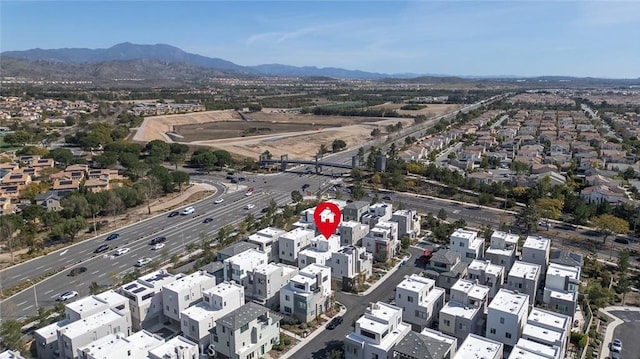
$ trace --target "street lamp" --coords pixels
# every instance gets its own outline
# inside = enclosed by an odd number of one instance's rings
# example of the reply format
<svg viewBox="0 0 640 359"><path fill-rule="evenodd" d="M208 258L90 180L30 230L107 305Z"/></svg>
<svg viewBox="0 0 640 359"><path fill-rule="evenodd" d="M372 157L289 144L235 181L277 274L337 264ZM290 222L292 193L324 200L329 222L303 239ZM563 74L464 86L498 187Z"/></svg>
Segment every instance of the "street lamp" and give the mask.
<svg viewBox="0 0 640 359"><path fill-rule="evenodd" d="M94 236L97 235L96 217L96 214L99 212L93 212L93 224L94 232Z"/></svg>
<svg viewBox="0 0 640 359"><path fill-rule="evenodd" d="M34 296L35 307L36 315L38 314L38 303L37 298L36 285L37 284L33 283L31 279L27 279L28 282L32 284Z"/></svg>

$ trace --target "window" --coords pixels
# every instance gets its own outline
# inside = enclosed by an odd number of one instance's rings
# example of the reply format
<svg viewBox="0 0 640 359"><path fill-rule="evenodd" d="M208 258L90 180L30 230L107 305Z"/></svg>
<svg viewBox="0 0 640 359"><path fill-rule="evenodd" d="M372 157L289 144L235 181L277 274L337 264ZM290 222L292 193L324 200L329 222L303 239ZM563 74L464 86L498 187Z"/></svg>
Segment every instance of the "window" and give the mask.
<svg viewBox="0 0 640 359"><path fill-rule="evenodd" d="M241 333L243 333L248 330L248 323L244 325L241 328Z"/></svg>
<svg viewBox="0 0 640 359"><path fill-rule="evenodd" d="M285 306L284 308L284 312L288 314L291 314L292 312L292 311L291 307Z"/></svg>
<svg viewBox="0 0 640 359"><path fill-rule="evenodd" d="M450 326L451 322L450 324L450 320L445 319L443 322L444 322L445 326Z"/></svg>
<svg viewBox="0 0 640 359"><path fill-rule="evenodd" d="M374 353L372 353L372 359L378 359L378 354Z"/></svg>
<svg viewBox="0 0 640 359"><path fill-rule="evenodd" d="M408 302L412 303L413 301L413 297L412 296L408 296L407 299Z"/></svg>
<svg viewBox="0 0 640 359"><path fill-rule="evenodd" d="M222 326L222 332L225 333L226 331L226 327Z"/></svg>
<svg viewBox="0 0 640 359"><path fill-rule="evenodd" d="M496 334L496 329L495 328L491 328L490 331L491 334Z"/></svg>
<svg viewBox="0 0 640 359"><path fill-rule="evenodd" d="M377 338L376 337L375 333L373 333L369 331L362 329L360 329L360 334L363 336L373 339Z"/></svg>
<svg viewBox="0 0 640 359"><path fill-rule="evenodd" d="M213 339L215 343L216 342L217 343L219 339L217 335L214 335Z"/></svg>
<svg viewBox="0 0 640 359"><path fill-rule="evenodd" d="M189 294L188 294L184 296L184 300L187 301L188 301L190 297Z"/></svg>
<svg viewBox="0 0 640 359"><path fill-rule="evenodd" d="M460 242L459 245L460 247L464 247L464 243L462 242Z"/></svg>
<svg viewBox="0 0 640 359"><path fill-rule="evenodd" d="M500 317L500 324L504 324L505 321L504 317Z"/></svg>
<svg viewBox="0 0 640 359"><path fill-rule="evenodd" d="M285 295L285 299L286 301L290 301L290 299L289 295Z"/></svg>
<svg viewBox="0 0 640 359"><path fill-rule="evenodd" d="M505 337L511 339L509 338L513 338L512 337L511 333L507 332L505 333Z"/></svg>

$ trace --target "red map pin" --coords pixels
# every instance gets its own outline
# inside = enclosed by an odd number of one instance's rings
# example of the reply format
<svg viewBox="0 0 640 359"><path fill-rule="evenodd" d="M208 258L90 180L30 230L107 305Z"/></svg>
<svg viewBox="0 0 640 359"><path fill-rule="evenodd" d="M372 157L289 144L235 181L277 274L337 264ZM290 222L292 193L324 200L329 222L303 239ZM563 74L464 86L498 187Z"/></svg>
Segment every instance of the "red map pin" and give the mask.
<svg viewBox="0 0 640 359"><path fill-rule="evenodd" d="M334 203L328 202L322 202L317 205L314 214L314 219L316 226L322 235L327 239L333 234L334 234L341 220L341 213L339 208Z"/></svg>

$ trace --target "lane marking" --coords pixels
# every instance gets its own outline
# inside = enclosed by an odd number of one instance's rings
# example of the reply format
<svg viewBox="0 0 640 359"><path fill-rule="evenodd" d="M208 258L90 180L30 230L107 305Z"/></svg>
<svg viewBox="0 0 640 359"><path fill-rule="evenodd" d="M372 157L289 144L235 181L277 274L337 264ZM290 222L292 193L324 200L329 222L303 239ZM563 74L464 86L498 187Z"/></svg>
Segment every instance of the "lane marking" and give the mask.
<svg viewBox="0 0 640 359"><path fill-rule="evenodd" d="M59 254L61 256L67 253L68 251L68 249L66 249Z"/></svg>
<svg viewBox="0 0 640 359"><path fill-rule="evenodd" d="M47 295L51 293L52 292L54 291L52 290L50 290L46 292L43 294Z"/></svg>
<svg viewBox="0 0 640 359"><path fill-rule="evenodd" d="M28 302L28 300L25 300L25 301L19 303L16 305L20 307L22 306Z"/></svg>

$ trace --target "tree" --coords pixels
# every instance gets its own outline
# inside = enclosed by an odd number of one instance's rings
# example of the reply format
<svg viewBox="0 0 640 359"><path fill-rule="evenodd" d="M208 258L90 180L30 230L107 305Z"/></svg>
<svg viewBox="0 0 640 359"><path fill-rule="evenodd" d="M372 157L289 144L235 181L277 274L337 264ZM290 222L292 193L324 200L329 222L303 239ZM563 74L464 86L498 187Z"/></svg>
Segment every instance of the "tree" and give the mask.
<svg viewBox="0 0 640 359"><path fill-rule="evenodd" d="M326 145L325 144L321 144L319 148L318 153L320 155L322 155L329 152L329 151Z"/></svg>
<svg viewBox="0 0 640 359"><path fill-rule="evenodd" d="M199 150L195 152L190 161L193 166L206 170L208 173L214 169L218 162L218 158L212 151L208 150Z"/></svg>
<svg viewBox="0 0 640 359"><path fill-rule="evenodd" d="M621 276L617 283L616 290L617 292L622 294L622 305L626 304L625 303L625 299L626 295L631 289L631 283L628 277L628 274L625 273L621 275Z"/></svg>
<svg viewBox="0 0 640 359"><path fill-rule="evenodd" d="M293 201L297 203L302 201L303 199L303 195L297 190L295 190L291 192L291 196L292 200Z"/></svg>
<svg viewBox="0 0 640 359"><path fill-rule="evenodd" d="M18 351L23 350L22 332L21 330L22 324L15 320L9 320L5 319L0 326L0 335L3 339L2 344L3 346L13 350Z"/></svg>
<svg viewBox="0 0 640 359"><path fill-rule="evenodd" d="M56 148L52 150L47 154L43 157L47 158L51 158L62 166L65 167L72 163L74 156L70 150L66 148Z"/></svg>
<svg viewBox="0 0 640 359"><path fill-rule="evenodd" d="M347 147L347 146L346 142L340 139L335 139L332 143L332 150L333 152L337 152Z"/></svg>
<svg viewBox="0 0 640 359"><path fill-rule="evenodd" d="M630 264L630 253L629 251L625 249L619 253L618 261L617 262L619 271L624 274L628 273L628 271Z"/></svg>
<svg viewBox="0 0 640 359"><path fill-rule="evenodd" d="M554 198L541 198L536 201L536 205L537 205L540 211L540 215L544 218L553 219L557 219L560 215L564 206L561 200Z"/></svg>
<svg viewBox="0 0 640 359"><path fill-rule="evenodd" d="M177 170L179 165L185 162L185 154L179 153L171 153L168 158L169 163L174 165L176 170Z"/></svg>
<svg viewBox="0 0 640 359"><path fill-rule="evenodd" d="M443 208L442 208L438 211L437 216L437 218L442 221L446 221L447 217L447 211Z"/></svg>
<svg viewBox="0 0 640 359"><path fill-rule="evenodd" d="M261 156L265 156L266 158L266 159L270 160L272 159L272 155L269 150L265 150L261 155Z"/></svg>
<svg viewBox="0 0 640 359"><path fill-rule="evenodd" d="M96 295L100 293L101 293L101 288L99 284L97 282L93 281L90 285L89 288L91 296L92 295Z"/></svg>
<svg viewBox="0 0 640 359"><path fill-rule="evenodd" d="M529 233L535 228L537 228L537 224L539 220L539 214L538 209L534 202L530 201L526 207L522 208L516 216L515 224L519 227L523 228Z"/></svg>
<svg viewBox="0 0 640 359"><path fill-rule="evenodd" d="M163 161L168 158L168 157L171 152L170 145L164 141L158 140L152 140L146 144L144 149L148 154L149 156L153 157L157 157Z"/></svg>
<svg viewBox="0 0 640 359"><path fill-rule="evenodd" d="M21 198L25 198L33 201L37 195L46 192L49 186L46 182L31 182L20 190L20 194Z"/></svg>
<svg viewBox="0 0 640 359"><path fill-rule="evenodd" d="M172 179L174 184L178 185L179 191L182 192L182 188L184 184L188 184L190 180L190 177L188 173L181 171L175 171L171 173Z"/></svg>
<svg viewBox="0 0 640 359"><path fill-rule="evenodd" d="M273 199L271 199L268 206L267 215L272 216L276 213L278 206L277 202Z"/></svg>
<svg viewBox="0 0 640 359"><path fill-rule="evenodd" d="M4 141L9 144L13 146L23 146L32 139L32 135L30 133L23 131L14 131L16 132L6 134L4 137Z"/></svg>
<svg viewBox="0 0 640 359"><path fill-rule="evenodd" d="M381 130L378 128L376 128L371 131L370 135L375 138L379 137L381 134Z"/></svg>
<svg viewBox="0 0 640 359"><path fill-rule="evenodd" d="M76 217L68 219L63 222L63 233L69 237L73 241L76 237L79 231L86 228L88 224L87 220L83 217L77 215Z"/></svg>
<svg viewBox="0 0 640 359"><path fill-rule="evenodd" d="M353 200L361 200L363 197L364 199L365 191L361 183L359 182L355 184L351 190L351 196Z"/></svg>
<svg viewBox="0 0 640 359"><path fill-rule="evenodd" d="M603 236L603 245L610 234L626 234L629 230L629 223L625 220L609 214L605 214L598 216L591 219L591 224L595 227L600 231Z"/></svg>
<svg viewBox="0 0 640 359"><path fill-rule="evenodd" d="M516 175L520 175L525 174L529 172L530 168L529 164L523 162L517 161L512 161L510 167L515 173L516 171Z"/></svg>

